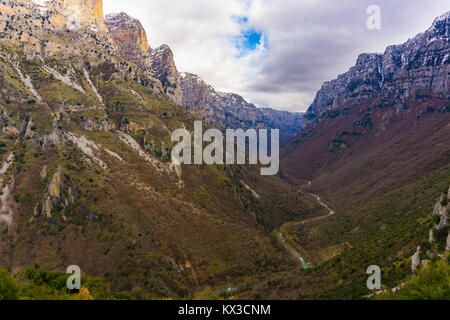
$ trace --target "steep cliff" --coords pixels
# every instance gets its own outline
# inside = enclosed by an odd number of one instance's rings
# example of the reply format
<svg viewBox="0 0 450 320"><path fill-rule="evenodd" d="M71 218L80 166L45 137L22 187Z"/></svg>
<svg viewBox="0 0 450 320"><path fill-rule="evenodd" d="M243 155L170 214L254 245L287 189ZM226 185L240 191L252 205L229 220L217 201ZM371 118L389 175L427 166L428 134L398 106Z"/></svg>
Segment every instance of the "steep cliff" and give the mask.
<svg viewBox="0 0 450 320"><path fill-rule="evenodd" d="M55 0L47 2L40 0L33 0L38 3L49 3L48 7L56 12L53 14L60 14L65 18L67 27L71 29L90 29L102 33L106 33L108 30L105 23L103 11L103 5L102 0Z"/></svg>
<svg viewBox="0 0 450 320"><path fill-rule="evenodd" d="M435 20L431 27L426 31L409 40L405 44L389 46L383 54L363 54L359 56L356 65L336 79L325 83L317 94L313 103L307 112L306 118L310 120L316 119L325 111L346 104L360 103L368 99L381 98L383 105L395 108L398 111L403 111L405 107L405 100L425 92L438 92L445 98L450 98L448 73L450 69L450 49L448 45L450 37L450 11Z"/></svg>
<svg viewBox="0 0 450 320"><path fill-rule="evenodd" d="M163 86L166 95L176 104L181 105L182 103L182 91L181 86L180 75L175 64L173 52L171 50L167 45L163 45L155 49L150 49L150 60L151 64Z"/></svg>
<svg viewBox="0 0 450 320"><path fill-rule="evenodd" d="M6 41L13 44L20 44L26 52L42 58L60 53L70 53L74 52L99 58L99 48L106 54L113 54L115 50L103 17L103 9L101 0L23 0L6 0L0 3L0 41Z"/></svg>
<svg viewBox="0 0 450 320"><path fill-rule="evenodd" d="M142 67L149 65L149 47L146 33L139 21L122 12L118 14L110 14L106 15L106 24L112 37L118 48L123 58L136 64Z"/></svg>

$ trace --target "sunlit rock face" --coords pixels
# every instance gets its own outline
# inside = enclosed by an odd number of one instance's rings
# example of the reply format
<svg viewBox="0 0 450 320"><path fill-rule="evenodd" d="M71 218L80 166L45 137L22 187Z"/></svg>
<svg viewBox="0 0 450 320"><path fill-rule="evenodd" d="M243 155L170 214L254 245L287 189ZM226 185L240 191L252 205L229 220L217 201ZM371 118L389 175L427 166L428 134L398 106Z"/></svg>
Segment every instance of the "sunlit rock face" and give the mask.
<svg viewBox="0 0 450 320"><path fill-rule="evenodd" d="M110 33L119 50L119 51L123 58L139 65L149 65L149 46L146 33L140 22L123 12L116 14L108 14L106 17L106 23Z"/></svg>
<svg viewBox="0 0 450 320"><path fill-rule="evenodd" d="M114 46L103 16L103 5L101 0L5 0L0 3L0 41L5 41L15 44L22 45L26 52L43 57L59 53L76 53L87 55L98 56L98 49L95 53L92 47L101 48L108 54L114 52Z"/></svg>
<svg viewBox="0 0 450 320"><path fill-rule="evenodd" d="M66 26L70 29L92 29L93 31L104 32L108 31L104 20L102 0L31 0L35 5L43 16L49 16L51 24L57 27L61 27Z"/></svg>

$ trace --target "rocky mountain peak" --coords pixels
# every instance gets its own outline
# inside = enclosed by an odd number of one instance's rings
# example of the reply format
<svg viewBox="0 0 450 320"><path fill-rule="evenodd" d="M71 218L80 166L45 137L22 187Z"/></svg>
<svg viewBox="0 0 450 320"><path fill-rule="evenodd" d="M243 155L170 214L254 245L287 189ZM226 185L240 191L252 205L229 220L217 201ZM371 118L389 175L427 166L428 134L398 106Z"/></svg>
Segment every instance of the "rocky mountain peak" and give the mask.
<svg viewBox="0 0 450 320"><path fill-rule="evenodd" d="M106 24L113 39L117 46L119 51L123 58L141 66L148 64L149 50L148 38L146 33L140 22L136 19L123 12L111 14L106 15Z"/></svg>
<svg viewBox="0 0 450 320"><path fill-rule="evenodd" d="M366 53L359 56L354 67L334 80L325 83L317 94L313 103L310 107L306 116L309 120L316 119L325 111L346 104L359 103L365 99L377 97L382 98L389 97L390 105L400 111L405 109L404 103L407 98L423 92L435 92L449 96L449 82L447 74L450 68L450 48L449 44L450 12L447 12L435 20L429 29L404 43L387 47L384 54Z"/></svg>
<svg viewBox="0 0 450 320"><path fill-rule="evenodd" d="M153 69L156 73L158 78L161 82L165 91L166 95L174 102L179 105L183 104L182 103L182 95L180 74L179 73L176 66L173 53L169 46L164 44L159 47L154 49L150 49L150 61Z"/></svg>
<svg viewBox="0 0 450 320"><path fill-rule="evenodd" d="M430 30L439 35L448 39L449 35L450 35L449 31L450 23L450 10L434 20L432 27L430 29Z"/></svg>
<svg viewBox="0 0 450 320"><path fill-rule="evenodd" d="M76 27L80 26L98 30L100 32L107 32L107 28L105 23L103 11L103 5L102 0L61 0L62 8L62 13L67 17L68 21L68 25L72 25Z"/></svg>
<svg viewBox="0 0 450 320"><path fill-rule="evenodd" d="M112 42L103 16L103 5L101 0L5 0L0 3L0 41L6 41L13 44L20 44L28 54L44 57L59 52L71 53L76 52L88 55L97 56L93 48L100 48L109 54L115 50ZM54 36L57 31L59 36Z"/></svg>
<svg viewBox="0 0 450 320"><path fill-rule="evenodd" d="M65 26L71 29L91 29L91 30L105 33L108 30L104 20L102 0L31 0L38 8L43 16L51 17L52 24L59 27Z"/></svg>

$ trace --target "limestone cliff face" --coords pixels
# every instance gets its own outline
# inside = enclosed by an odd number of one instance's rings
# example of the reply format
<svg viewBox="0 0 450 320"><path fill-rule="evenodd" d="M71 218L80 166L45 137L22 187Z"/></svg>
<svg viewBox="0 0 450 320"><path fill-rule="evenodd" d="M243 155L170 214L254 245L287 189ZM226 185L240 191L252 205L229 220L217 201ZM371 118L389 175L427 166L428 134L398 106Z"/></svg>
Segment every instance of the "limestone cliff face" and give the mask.
<svg viewBox="0 0 450 320"><path fill-rule="evenodd" d="M113 43L110 38L103 14L102 0L6 0L0 3L0 41L7 41L13 44L21 44L27 53L32 53L43 57L61 52L79 53L85 55L91 54L97 56L99 52L94 52L93 47L100 48L109 54L114 52Z"/></svg>
<svg viewBox="0 0 450 320"><path fill-rule="evenodd" d="M123 58L140 66L149 66L149 47L146 33L140 22L123 12L118 14L108 14L106 17L106 24L113 39L117 46L119 51Z"/></svg>
<svg viewBox="0 0 450 320"><path fill-rule="evenodd" d="M56 14L61 14L66 20L66 25L72 29L77 29L81 28L85 29L89 28L95 31L106 33L108 30L104 20L102 0L58 0L54 1L51 1L49 7L53 9ZM46 1L38 0L33 0L36 2L41 3Z"/></svg>
<svg viewBox="0 0 450 320"><path fill-rule="evenodd" d="M58 167L56 171L51 179L46 192L44 198L41 202L37 204L34 210L34 217L36 218L40 216L49 219L61 219L65 220L66 218L63 211L61 217L55 217L55 208L60 207L67 208L74 204L75 200L73 192L71 188L65 185L64 181L64 177L62 173L61 167ZM47 173L47 169L48 168L44 167L41 173L41 178L45 179Z"/></svg>
<svg viewBox="0 0 450 320"><path fill-rule="evenodd" d="M429 236L429 242L432 248L425 253L427 258L432 258L441 255L441 250L450 251L450 230L448 227L449 224L448 217L450 210L450 187L446 193L442 194L435 206L433 212L433 216L435 219L435 223L430 231ZM416 253L412 258L412 271L415 272L420 264L425 262L429 260L420 260L422 248L419 246Z"/></svg>
<svg viewBox="0 0 450 320"><path fill-rule="evenodd" d="M108 30L104 20L102 0L33 0L29 1L19 0L10 0L5 3L18 7L30 7L32 11L36 7L39 11L41 16L48 17L51 25L58 28L65 27L73 30L78 29L90 29L97 32L106 33ZM23 9L19 9L21 12Z"/></svg>
<svg viewBox="0 0 450 320"><path fill-rule="evenodd" d="M428 92L433 92L441 95L446 98L450 97L449 87L450 83L448 76L450 69L450 11L435 20L431 28L403 44L388 47L383 54L362 54L358 59L356 65L336 79L325 83L317 94L313 103L305 116L311 120L316 119L326 110L340 106L347 103L357 103L367 98L379 98L389 102L389 107L395 107L399 112L403 110L405 100L418 94Z"/></svg>
<svg viewBox="0 0 450 320"><path fill-rule="evenodd" d="M370 98L379 92L382 80L382 76L380 72L383 58L380 54L361 54L358 58L355 66L351 68L348 72L341 75L335 80L324 83L321 90L317 94L313 103L309 109L306 116L309 118L313 118L319 115L323 112L334 107L340 106L350 100L359 99Z"/></svg>
<svg viewBox="0 0 450 320"><path fill-rule="evenodd" d="M152 66L155 71L158 78L161 82L165 91L166 95L174 102L179 105L183 104L182 103L182 95L181 82L180 75L178 71L174 60L174 56L172 51L167 45L163 45L155 49L150 49L150 61Z"/></svg>
<svg viewBox="0 0 450 320"><path fill-rule="evenodd" d="M282 144L301 130L303 123L303 114L297 113L284 112L271 109L261 109L249 103L242 97L233 93L226 93L218 92L211 86L196 75L189 73L182 73L181 83L183 102L183 106L209 122L226 128L259 129L280 129L280 140Z"/></svg>

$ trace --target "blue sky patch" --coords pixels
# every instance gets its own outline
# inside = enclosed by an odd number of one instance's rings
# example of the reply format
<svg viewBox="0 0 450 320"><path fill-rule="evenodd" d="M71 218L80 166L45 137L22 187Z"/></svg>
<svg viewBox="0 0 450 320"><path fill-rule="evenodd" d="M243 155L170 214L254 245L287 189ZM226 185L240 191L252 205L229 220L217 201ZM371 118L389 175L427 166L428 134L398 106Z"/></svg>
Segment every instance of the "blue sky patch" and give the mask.
<svg viewBox="0 0 450 320"><path fill-rule="evenodd" d="M241 58L246 56L252 52L258 49L259 46L263 44L265 49L267 49L267 39L265 35L262 30L258 30L253 27L249 25L249 20L247 16L244 15L240 16L232 16L232 20L241 26L242 30L239 36L235 36L232 40L234 46L238 49L238 53L235 58Z"/></svg>
<svg viewBox="0 0 450 320"><path fill-rule="evenodd" d="M252 29L245 31L242 36L243 36L243 45L246 49L251 51L256 49L259 44L260 46L262 39L263 35L262 32L257 31L253 29Z"/></svg>
<svg viewBox="0 0 450 320"><path fill-rule="evenodd" d="M235 38L233 42L235 46L239 52L237 58L243 57L258 49L259 46L262 45L267 49L267 42L265 38L265 34L261 31L252 28L242 31L240 35Z"/></svg>

